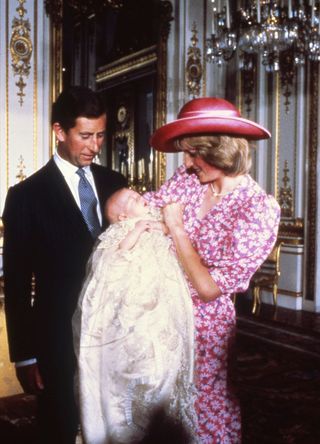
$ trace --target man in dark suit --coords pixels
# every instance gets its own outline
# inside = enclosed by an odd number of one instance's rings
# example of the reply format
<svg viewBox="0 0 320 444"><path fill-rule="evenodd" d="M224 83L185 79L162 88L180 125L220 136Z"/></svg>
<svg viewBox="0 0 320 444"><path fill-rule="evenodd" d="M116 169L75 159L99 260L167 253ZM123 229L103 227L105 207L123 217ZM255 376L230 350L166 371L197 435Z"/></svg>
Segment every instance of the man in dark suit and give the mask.
<svg viewBox="0 0 320 444"><path fill-rule="evenodd" d="M25 392L36 394L38 399L38 415L41 444L71 444L75 442L78 424L78 416L73 388L75 361L73 349L71 320L85 273L86 263L92 250L97 235L106 225L103 214L103 207L108 197L116 190L126 185L126 179L118 173L93 163L93 159L100 150L105 134L106 116L103 102L98 94L85 87L73 87L61 93L52 107L52 126L58 141L57 151L49 162L37 172L22 182L9 189L3 214L4 228L4 255L5 305L10 357L16 364L17 377ZM35 288L32 294L32 276L34 276Z"/></svg>

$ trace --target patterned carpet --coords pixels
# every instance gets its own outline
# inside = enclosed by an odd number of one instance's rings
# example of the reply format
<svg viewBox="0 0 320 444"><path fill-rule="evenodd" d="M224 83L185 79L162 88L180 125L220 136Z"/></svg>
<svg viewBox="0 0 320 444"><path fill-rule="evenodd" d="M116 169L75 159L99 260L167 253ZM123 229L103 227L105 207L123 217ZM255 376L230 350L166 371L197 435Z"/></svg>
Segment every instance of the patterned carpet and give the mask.
<svg viewBox="0 0 320 444"><path fill-rule="evenodd" d="M236 382L238 386L242 409L243 427L243 444L320 444L320 344L319 315L312 315L308 322L290 323L287 318L294 315L288 310L280 310L277 319L268 315L251 316L249 308L245 307L238 310L238 327L236 352L237 366ZM0 398L0 444L33 444L35 407L32 397L18 395L14 397Z"/></svg>
<svg viewBox="0 0 320 444"><path fill-rule="evenodd" d="M237 383L241 402L243 425L243 444L320 444L320 357L316 357L284 347L265 342L244 334L239 329L238 340L238 353L237 357L238 367Z"/></svg>
<svg viewBox="0 0 320 444"><path fill-rule="evenodd" d="M266 305L262 305L257 316L250 313L251 304L243 299L237 303L237 323L238 327L237 342L237 365L238 369L237 382L242 409L243 425L243 444L320 444L320 315L303 311L295 311Z"/></svg>

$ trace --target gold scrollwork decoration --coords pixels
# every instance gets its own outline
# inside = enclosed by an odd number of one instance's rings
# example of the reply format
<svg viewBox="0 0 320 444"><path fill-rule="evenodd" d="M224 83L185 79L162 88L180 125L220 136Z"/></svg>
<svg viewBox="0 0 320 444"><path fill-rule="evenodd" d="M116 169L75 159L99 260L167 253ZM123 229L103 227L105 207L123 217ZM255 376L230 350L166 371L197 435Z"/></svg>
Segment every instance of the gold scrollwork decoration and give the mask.
<svg viewBox="0 0 320 444"><path fill-rule="evenodd" d="M19 160L19 162L17 167L18 169L18 175L17 173L16 177L18 180L18 182L21 182L27 177L25 173L25 165L24 160L21 154L18 160Z"/></svg>
<svg viewBox="0 0 320 444"><path fill-rule="evenodd" d="M19 15L19 18L14 18L12 22L12 33L10 41L10 51L12 59L12 66L14 75L19 77L18 81L15 83L19 90L18 94L20 106L23 104L25 95L24 88L26 87L25 78L29 76L31 68L30 62L33 50L30 34L31 29L29 20L24 18L26 11L24 7L25 0L19 0L19 5L16 9Z"/></svg>
<svg viewBox="0 0 320 444"><path fill-rule="evenodd" d="M157 57L156 46L154 45L150 47L124 57L101 67L98 71L96 75L96 81L98 84L110 79L116 77L130 73L134 71L153 64L157 62Z"/></svg>
<svg viewBox="0 0 320 444"><path fill-rule="evenodd" d="M279 198L279 202L281 209L281 216L287 218L292 218L294 209L293 206L293 195L291 186L289 185L290 181L288 174L289 173L288 162L289 161L285 160L283 172L284 172L284 175L282 179L283 185L284 186L280 188Z"/></svg>
<svg viewBox="0 0 320 444"><path fill-rule="evenodd" d="M240 72L242 87L242 92L245 112L249 119L252 109L252 105L254 96L255 89L255 85L257 82L257 55L253 54L244 53L240 55Z"/></svg>
<svg viewBox="0 0 320 444"><path fill-rule="evenodd" d="M306 300L315 300L316 257L317 222L317 200L318 184L319 180L317 174L317 164L319 139L318 135L319 117L318 113L319 101L319 76L320 70L318 62L310 62L310 91L309 93L311 98L310 107L310 116L309 120L310 124L309 135L309 150L308 161L309 165L308 180L309 185L308 196L308 212L307 217L308 223L307 246L307 265L306 276L309 276L306 280Z"/></svg>
<svg viewBox="0 0 320 444"><path fill-rule="evenodd" d="M186 70L187 86L188 94L194 98L200 96L201 84L202 72L203 72L201 60L201 53L200 49L197 45L198 41L196 23L193 23L191 41L192 45L188 49L188 58L186 66Z"/></svg>
<svg viewBox="0 0 320 444"><path fill-rule="evenodd" d="M288 219L281 219L280 224L279 230L278 239L282 241L286 244L300 245L304 245L304 220L301 218L290 218L292 219L286 218Z"/></svg>

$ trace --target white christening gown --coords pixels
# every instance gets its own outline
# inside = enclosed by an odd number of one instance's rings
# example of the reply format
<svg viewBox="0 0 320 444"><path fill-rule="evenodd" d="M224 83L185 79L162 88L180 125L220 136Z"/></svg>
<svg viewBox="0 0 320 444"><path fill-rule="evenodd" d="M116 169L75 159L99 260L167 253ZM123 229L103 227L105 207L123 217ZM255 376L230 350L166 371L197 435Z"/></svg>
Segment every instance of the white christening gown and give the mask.
<svg viewBox="0 0 320 444"><path fill-rule="evenodd" d="M196 416L193 404L194 399L193 392L194 331L192 303L185 278L171 247L171 240L160 231L144 232L134 247L128 251L118 250L118 244L140 219L136 218L111 225L100 237L100 242L89 260L87 275L73 320L75 349L78 359L78 385L82 433L86 444L136 443L143 437L153 412L157 407L162 407L170 417L177 421L190 431L194 431L196 427ZM156 216L154 211L149 218Z"/></svg>

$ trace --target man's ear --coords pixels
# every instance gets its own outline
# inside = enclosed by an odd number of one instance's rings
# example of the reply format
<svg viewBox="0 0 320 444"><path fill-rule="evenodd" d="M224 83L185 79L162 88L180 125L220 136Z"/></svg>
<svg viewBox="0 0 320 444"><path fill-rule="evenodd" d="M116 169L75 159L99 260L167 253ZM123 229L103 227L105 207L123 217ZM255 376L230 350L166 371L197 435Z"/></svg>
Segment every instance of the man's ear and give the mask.
<svg viewBox="0 0 320 444"><path fill-rule="evenodd" d="M53 122L52 128L55 134L58 141L60 142L64 142L66 137L66 134L64 130L61 126L60 123L56 122L54 124Z"/></svg>
<svg viewBox="0 0 320 444"><path fill-rule="evenodd" d="M118 217L118 220L121 221L125 220L129 217L125 214L123 213L120 213Z"/></svg>

